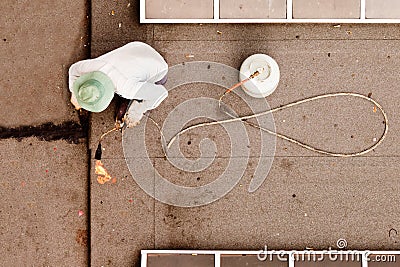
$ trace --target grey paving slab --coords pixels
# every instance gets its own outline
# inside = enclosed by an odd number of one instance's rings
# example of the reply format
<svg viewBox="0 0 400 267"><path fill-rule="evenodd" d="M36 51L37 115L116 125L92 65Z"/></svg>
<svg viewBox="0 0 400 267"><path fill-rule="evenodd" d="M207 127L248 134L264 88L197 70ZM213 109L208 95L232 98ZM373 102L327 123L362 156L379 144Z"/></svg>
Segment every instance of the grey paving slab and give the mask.
<svg viewBox="0 0 400 267"><path fill-rule="evenodd" d="M163 266L167 267L182 266L209 267L215 266L214 259L214 255L167 255L169 254L162 255L148 255L148 260L147 265L150 267L156 267Z"/></svg>
<svg viewBox="0 0 400 267"><path fill-rule="evenodd" d="M178 19L213 19L213 0L206 0L202 1L190 0L185 1L173 0L159 1L161 0L146 0L146 7L145 12L146 18L153 19L171 19L169 18Z"/></svg>
<svg viewBox="0 0 400 267"><path fill-rule="evenodd" d="M357 260L341 261L335 261L331 260L327 257L324 257L323 260L317 262L307 261L297 261L294 266L301 267L318 267L322 266L333 267L362 267L361 259Z"/></svg>
<svg viewBox="0 0 400 267"><path fill-rule="evenodd" d="M69 97L66 75L70 64L84 57L88 51L88 38L86 29L88 24L86 2L82 0L76 1L65 1L55 2L46 0L41 2L23 1L4 1L2 5L3 15L0 19L1 31L0 69L3 71L0 80L0 89L3 96L1 104L2 108L0 112L0 125L4 127L13 127L23 125L35 125L51 121L56 124L68 120L77 120L77 116L73 112L71 105L67 105Z"/></svg>
<svg viewBox="0 0 400 267"><path fill-rule="evenodd" d="M251 43L239 42L210 42L170 41L155 43L155 47L164 55L171 66L184 62L209 60L223 63L238 69L242 61L248 56L254 53L267 53L276 59L281 69L281 80L277 90L266 99L272 108L309 97L332 92L354 92L366 95L370 93L372 97L382 104L389 117L389 133L384 143L368 156L391 156L400 154L396 145L397 117L397 93L391 89L397 86L396 78L399 56L396 50L397 42L379 41L309 41L255 42ZM332 151L341 152L359 151L372 145L383 133L384 127L381 114L374 111L373 105L363 100L344 98L338 98L312 102L274 114L277 131L309 144ZM176 105L189 98L208 97L218 99L223 89L216 86L205 86L198 84L175 89L170 93L170 97L153 113L155 118L165 118ZM313 156L317 155L285 141L277 140L277 156ZM211 134L210 129L198 129L192 134ZM252 129L247 132L252 135L250 139L256 139L257 132ZM246 110L241 105L237 108L239 114L246 114ZM218 137L219 130L215 129L213 135ZM227 97L225 101L229 104L232 98ZM354 54L354 49L361 49L359 53ZM195 56L187 59L187 53ZM237 102L233 102L233 107L237 107Z"/></svg>
<svg viewBox="0 0 400 267"><path fill-rule="evenodd" d="M331 40L366 39L370 39L374 40L378 39L399 39L400 35L400 28L395 24L366 24L362 25L358 24L292 24L289 26L286 24L171 24L167 26L155 24L154 27L154 39L167 41L176 40L184 41L182 40L193 41L200 40L204 41L208 40L223 41L231 41L240 40L247 41L270 40L295 40L299 39L316 40L326 39Z"/></svg>
<svg viewBox="0 0 400 267"><path fill-rule="evenodd" d="M0 150L1 176L0 189L2 193L0 208L0 241L2 248L0 254L3 266L61 266L65 265L78 266L85 266L89 263L87 257L88 247L88 231L87 227L88 219L87 200L88 196L87 187L87 167L83 164L86 160L86 148L84 144L77 145L69 144L63 141L49 142L38 141L35 137L18 141L14 139L0 141Z"/></svg>
<svg viewBox="0 0 400 267"><path fill-rule="evenodd" d="M155 249L263 249L266 244L271 249L303 249L310 246L317 250L335 246L338 238L346 238L349 249L399 249L399 243L387 236L390 229L399 227L397 218L398 206L393 204L399 201L397 193L400 189L398 181L398 158L377 158L372 161L365 158L342 159L328 158L307 158L277 157L269 175L259 190L252 194L247 192L247 186L251 177L252 167L248 168L239 184L226 196L210 205L194 208L181 208L155 202ZM168 167L161 158L155 160L156 171L163 172L165 178L178 182L182 177L178 179L174 174L172 167ZM209 173L216 175L224 169L223 159L218 159L217 163ZM189 180L192 175L185 175L184 179ZM208 180L217 176L207 176Z"/></svg>
<svg viewBox="0 0 400 267"><path fill-rule="evenodd" d="M130 266L139 262L139 250L151 248L175 249L262 249L265 245L278 249L303 249L307 246L324 249L335 246L338 238L346 238L350 249L398 249L399 240L388 235L390 228L398 229L397 211L399 184L397 180L398 165L397 114L397 76L400 57L397 50L400 31L397 25L306 24L308 25L263 24L143 25L138 24L138 1L133 1L128 9L127 2L104 2L92 1L93 21L92 56L98 56L130 41L141 40L153 45L167 60L170 66L198 60L215 61L237 68L246 57L257 52L267 53L276 59L281 68L281 82L275 93L266 99L273 107L306 97L336 91L352 91L367 95L371 93L385 108L389 115L389 134L382 146L366 157L347 159L322 157L282 141L277 141L277 151L270 173L259 190L252 194L247 191L259 159L257 154L259 134L252 129L247 129L254 142L250 147L250 161L239 184L221 200L206 206L188 209L169 206L153 200L133 181L123 158L120 134L112 134L103 141L104 164L117 179L117 184L98 185L92 172L92 266ZM357 148L374 138L376 113L367 106L357 106L352 115L359 120L343 118L337 123L335 117L352 110L349 106L362 104L335 100L328 103L317 103L277 114L275 118L277 129L294 137L326 147L344 149ZM206 136L218 141L217 159L202 173L190 173L174 168L164 159L157 129L148 121L146 145L158 173L170 181L187 186L206 185L222 173L227 164L230 145L219 130L204 130L182 136L180 146L183 154L193 160L199 156L198 143ZM199 84L182 86L171 92L169 98L150 115L161 124L172 109L182 101L194 96L219 97L222 87ZM114 103L106 112L92 115L90 147L93 155L97 140L101 133L113 126ZM238 112L245 113L249 109L232 95L227 101L238 107ZM135 196L143 200L139 205L135 206ZM365 130L353 132L348 125ZM131 157L131 161L141 161L141 157ZM149 168L147 173L150 178L154 168ZM344 138L335 146L338 137ZM123 21L120 29L117 21ZM128 198L133 195L132 204Z"/></svg>
<svg viewBox="0 0 400 267"><path fill-rule="evenodd" d="M97 175L92 172L91 179L91 266L136 266L140 260L140 249L154 249L154 199L147 195L134 181L127 167L125 159L104 159L103 162L112 177L117 179L115 182L110 182L102 185L97 182ZM152 179L154 175L154 171L149 168L148 173L149 178ZM92 171L96 162L92 159Z"/></svg>
<svg viewBox="0 0 400 267"><path fill-rule="evenodd" d="M95 0L91 2L92 19L91 36L91 51L92 57L96 57L102 54L110 51L131 41L142 41L151 40L153 36L153 25L149 24L139 24L139 0L109 1Z"/></svg>
<svg viewBox="0 0 400 267"><path fill-rule="evenodd" d="M87 266L89 261L88 256L89 233L88 224L87 157L85 140L77 140L78 144L70 144L64 141L45 142L34 137L24 139L5 139L0 141L1 183L0 225L1 261L3 266ZM3 14L0 19L1 31L0 67L2 74L0 81L1 102L0 123L2 134L16 130L11 128L23 126L21 135L38 136L51 139L56 135L68 139L67 133L76 130L82 131L82 127L77 126L79 118L69 103L67 77L69 65L78 60L86 57L89 51L88 34L89 19L87 1L54 1L3 1L1 7ZM52 124L56 124L61 133L54 134ZM85 133L78 133L79 137L85 137ZM35 127L43 124L43 128Z"/></svg>
<svg viewBox="0 0 400 267"><path fill-rule="evenodd" d="M232 1L226 0L220 0L220 18L228 19L237 18L243 18L247 19L252 18L286 18L286 0L270 0L266 1L256 0L247 1L237 0Z"/></svg>
<svg viewBox="0 0 400 267"><path fill-rule="evenodd" d="M164 135L168 142L181 128L198 123L219 119L219 120L230 118L219 111L217 101L219 97L226 89L222 87L205 83L196 83L179 87L170 91L168 101L166 101L155 110L149 114L163 128ZM183 156L191 158L196 158L202 155L199 147L200 143L203 139L208 138L217 145L215 152L209 144L202 144L203 157L225 157L231 154L232 145L231 138L241 142L240 137L231 136L227 133L231 134L237 131L237 127L242 127L242 123L233 123L223 126L215 126L196 129L186 134L182 135L173 147L168 151L168 155L172 157L178 157ZM158 130L152 123L148 121L146 126L146 143L147 151L150 157L161 157L164 155L161 142L162 140ZM242 109L243 114L250 113L250 110L245 103L241 103L239 99L235 99L234 103L235 107L235 111L240 111L238 104ZM251 150L247 147L236 154L238 156L246 155ZM182 155L173 152L175 148L179 148L182 153ZM260 139L256 131L251 137ZM194 114L194 116L188 115L188 107ZM201 103L210 103L207 105L201 105ZM252 153L259 155L259 152ZM201 114L205 118L200 118Z"/></svg>
<svg viewBox="0 0 400 267"><path fill-rule="evenodd" d="M293 0L293 18L337 18L335 19L344 18L360 18L360 0L332 0L334 1L326 0Z"/></svg>
<svg viewBox="0 0 400 267"><path fill-rule="evenodd" d="M221 255L221 266L224 267L232 266L233 267L247 266L252 267L270 266L279 267L287 267L289 262L285 261L280 261L277 256L267 257L265 260L261 261L258 257L258 255Z"/></svg>
<svg viewBox="0 0 400 267"><path fill-rule="evenodd" d="M385 0L381 1L373 0L366 0L366 17L369 18L400 18L400 2L393 0Z"/></svg>

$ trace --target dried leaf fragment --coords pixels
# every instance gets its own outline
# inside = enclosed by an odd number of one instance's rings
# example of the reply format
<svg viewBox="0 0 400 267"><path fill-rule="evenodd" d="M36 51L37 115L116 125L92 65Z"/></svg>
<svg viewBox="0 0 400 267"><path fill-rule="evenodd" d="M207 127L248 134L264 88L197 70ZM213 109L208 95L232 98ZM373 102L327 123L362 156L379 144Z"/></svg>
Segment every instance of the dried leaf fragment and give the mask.
<svg viewBox="0 0 400 267"><path fill-rule="evenodd" d="M104 167L103 163L99 160L96 161L95 170L95 174L99 175L98 176L97 179L98 183L103 184L104 184L112 179L108 172Z"/></svg>

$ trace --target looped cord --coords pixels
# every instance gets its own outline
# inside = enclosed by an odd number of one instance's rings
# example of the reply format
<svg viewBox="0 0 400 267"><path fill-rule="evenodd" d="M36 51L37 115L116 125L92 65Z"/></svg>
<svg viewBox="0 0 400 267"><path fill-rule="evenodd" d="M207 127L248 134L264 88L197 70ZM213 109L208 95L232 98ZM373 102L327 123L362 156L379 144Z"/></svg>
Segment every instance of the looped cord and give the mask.
<svg viewBox="0 0 400 267"><path fill-rule="evenodd" d="M353 157L363 155L370 152L381 144L387 135L388 129L388 121L387 114L379 103L371 98L360 94L348 92L330 93L312 97L290 103L286 105L248 116L236 117L224 110L221 106L223 102L222 99L236 87L240 86L240 83L238 83L224 93L219 100L219 107L222 112L231 117L231 119L196 124L186 128L177 133L169 142L166 147L167 151L179 136L191 130L202 127L234 122L241 121L251 126L261 130L282 139L300 146L308 150L327 155L338 157ZM347 96L360 98L368 101L374 104L380 111L384 118L385 128L382 135L375 144L361 151L352 153L336 153L313 147L304 143L282 134L270 130L253 123L246 121L249 119L258 117L276 112L295 106L309 102L321 99L335 97L339 96Z"/></svg>

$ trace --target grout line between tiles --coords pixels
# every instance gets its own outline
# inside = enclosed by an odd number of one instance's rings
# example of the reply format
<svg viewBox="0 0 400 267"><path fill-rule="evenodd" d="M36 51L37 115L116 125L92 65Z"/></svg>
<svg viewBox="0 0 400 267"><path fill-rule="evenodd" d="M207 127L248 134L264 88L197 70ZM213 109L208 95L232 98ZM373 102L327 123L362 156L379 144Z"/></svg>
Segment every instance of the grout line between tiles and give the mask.
<svg viewBox="0 0 400 267"><path fill-rule="evenodd" d="M154 237L153 235L154 240L153 245L154 249L156 249L156 213L156 201L154 197L153 200L153 231ZM153 171L153 194L155 197L155 190L156 168L154 168ZM154 159L152 160L153 166L155 166L155 161Z"/></svg>
<svg viewBox="0 0 400 267"><path fill-rule="evenodd" d="M371 156L361 156L345 158L343 157L324 156L298 155L276 155L272 156L248 156L250 157L243 156L239 156L233 157L227 156L205 157L201 157L205 159L211 158L220 159L227 159L231 158L234 159L247 158L251 159L262 158L319 158L346 159L367 158L399 158L400 156L400 155L393 155ZM104 157L101 159L115 160L136 159L143 159L148 158L152 160L155 159L165 159L165 157L163 156L155 156L153 157L127 157L129 158L122 157L118 157L108 158ZM199 157L169 157L172 159L199 159Z"/></svg>
<svg viewBox="0 0 400 267"><path fill-rule="evenodd" d="M358 39L354 38L351 39L347 38L337 38L339 39L331 38L322 39L318 38L311 38L309 39L306 38L302 39L245 39L247 40L241 39L225 39L221 40L215 39L201 39L197 40L187 39L154 39L154 42L254 42L258 41L267 42L271 42L292 41L297 41L295 42L302 41L399 41L400 39L400 38L390 38L392 39L386 38L378 39L366 38L362 38Z"/></svg>

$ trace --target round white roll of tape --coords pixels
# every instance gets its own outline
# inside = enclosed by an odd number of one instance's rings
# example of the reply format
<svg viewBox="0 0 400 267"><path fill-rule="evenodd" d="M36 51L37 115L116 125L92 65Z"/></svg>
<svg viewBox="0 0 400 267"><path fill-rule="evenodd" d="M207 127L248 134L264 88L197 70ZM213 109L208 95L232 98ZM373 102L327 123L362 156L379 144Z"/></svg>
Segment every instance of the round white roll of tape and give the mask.
<svg viewBox="0 0 400 267"><path fill-rule="evenodd" d="M279 82L280 76L279 66L275 60L269 56L264 54L254 54L247 58L242 64L240 70L240 75L239 79L243 80L247 78L252 74L258 70L262 72L259 75L247 82L242 85L243 90L249 95L256 98L263 98L273 93L277 87Z"/></svg>

